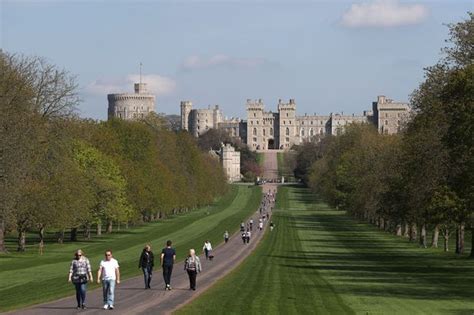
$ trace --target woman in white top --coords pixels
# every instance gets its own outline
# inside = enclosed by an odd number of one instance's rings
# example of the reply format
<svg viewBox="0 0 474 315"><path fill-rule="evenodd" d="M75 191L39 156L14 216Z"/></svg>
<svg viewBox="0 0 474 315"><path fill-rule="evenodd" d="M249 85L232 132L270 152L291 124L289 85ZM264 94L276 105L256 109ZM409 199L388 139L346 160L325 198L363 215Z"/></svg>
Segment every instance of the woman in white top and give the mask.
<svg viewBox="0 0 474 315"><path fill-rule="evenodd" d="M189 277L190 285L190 290L195 290L196 288L196 279L197 273L201 272L201 263L199 257L195 255L195 251L194 249L190 249L189 254L185 261L185 265L184 268L187 272Z"/></svg>
<svg viewBox="0 0 474 315"><path fill-rule="evenodd" d="M205 244L204 242L203 250L205 254L207 260L211 256L210 253L212 250L212 246L209 240L206 240Z"/></svg>

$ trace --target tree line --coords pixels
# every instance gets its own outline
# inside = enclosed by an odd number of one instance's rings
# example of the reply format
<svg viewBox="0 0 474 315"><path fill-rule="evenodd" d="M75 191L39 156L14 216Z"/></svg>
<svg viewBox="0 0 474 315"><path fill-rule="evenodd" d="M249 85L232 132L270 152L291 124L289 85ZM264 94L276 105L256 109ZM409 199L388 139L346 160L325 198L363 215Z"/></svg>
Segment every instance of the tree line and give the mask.
<svg viewBox="0 0 474 315"><path fill-rule="evenodd" d="M345 210L351 215L377 225L381 229L406 237L412 241L419 241L420 247L437 247L440 235L444 240L443 244L445 252L449 250L449 238L456 238L455 252L461 255L464 251L464 235L466 229L470 229L473 238L471 256L474 256L474 67L474 31L473 14L469 12L469 18L456 24L449 25L449 46L443 49L444 56L436 65L425 69L425 79L412 94L410 101L413 112L402 133L395 135L380 135L373 125L351 125L340 135L305 144L297 149L297 166L294 173L333 206Z"/></svg>
<svg viewBox="0 0 474 315"><path fill-rule="evenodd" d="M153 113L141 121L112 120L103 122L77 118L76 109L80 101L74 76L41 58L19 56L0 51L0 187L0 251L5 251L5 235L12 232L18 234L18 251L25 251L27 232L38 233L41 248L46 230L58 232L58 241L63 242L65 230L71 230L71 240L77 240L79 230L88 239L105 231L111 233L114 225L151 221L210 203L227 189L225 175L219 163L200 150L195 140L188 133L169 131L167 121Z"/></svg>

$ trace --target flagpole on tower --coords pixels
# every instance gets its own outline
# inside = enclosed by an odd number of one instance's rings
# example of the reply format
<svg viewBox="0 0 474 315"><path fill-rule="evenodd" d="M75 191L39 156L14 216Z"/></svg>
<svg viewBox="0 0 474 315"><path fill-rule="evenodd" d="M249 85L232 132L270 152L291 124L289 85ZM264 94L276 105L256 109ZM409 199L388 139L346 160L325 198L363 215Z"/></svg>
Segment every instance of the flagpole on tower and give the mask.
<svg viewBox="0 0 474 315"><path fill-rule="evenodd" d="M142 83L142 65L141 61L139 65L140 73L140 86Z"/></svg>

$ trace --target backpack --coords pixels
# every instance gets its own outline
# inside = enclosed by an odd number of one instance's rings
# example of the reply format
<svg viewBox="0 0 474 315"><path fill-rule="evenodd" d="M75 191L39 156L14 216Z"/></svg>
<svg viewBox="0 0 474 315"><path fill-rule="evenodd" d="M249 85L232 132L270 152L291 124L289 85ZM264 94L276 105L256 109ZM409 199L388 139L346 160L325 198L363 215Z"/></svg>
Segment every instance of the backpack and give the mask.
<svg viewBox="0 0 474 315"><path fill-rule="evenodd" d="M191 258L190 256L187 260L187 270L196 270L196 263L195 259L191 259Z"/></svg>

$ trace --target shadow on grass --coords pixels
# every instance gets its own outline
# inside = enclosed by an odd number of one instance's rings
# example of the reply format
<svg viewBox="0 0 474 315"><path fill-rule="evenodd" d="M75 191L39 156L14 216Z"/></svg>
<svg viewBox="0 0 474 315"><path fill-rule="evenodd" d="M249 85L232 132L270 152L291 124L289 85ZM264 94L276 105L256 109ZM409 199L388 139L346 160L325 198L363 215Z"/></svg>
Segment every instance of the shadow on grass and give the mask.
<svg viewBox="0 0 474 315"><path fill-rule="evenodd" d="M369 297L387 297L428 300L456 300L469 303L474 293L474 262L465 257L461 258L428 249L417 248L416 243L410 243L366 224L360 223L345 215L342 211L332 210L328 207L319 205L320 200L305 189L298 189L289 194L291 204L301 204L312 209L310 213L300 208L293 209L280 215L290 218L288 225L307 237L296 240L301 242L307 250L293 251L287 255L271 256L279 264L284 267L301 269L307 274L318 273L328 280L338 294ZM460 313L469 312L463 309Z"/></svg>

